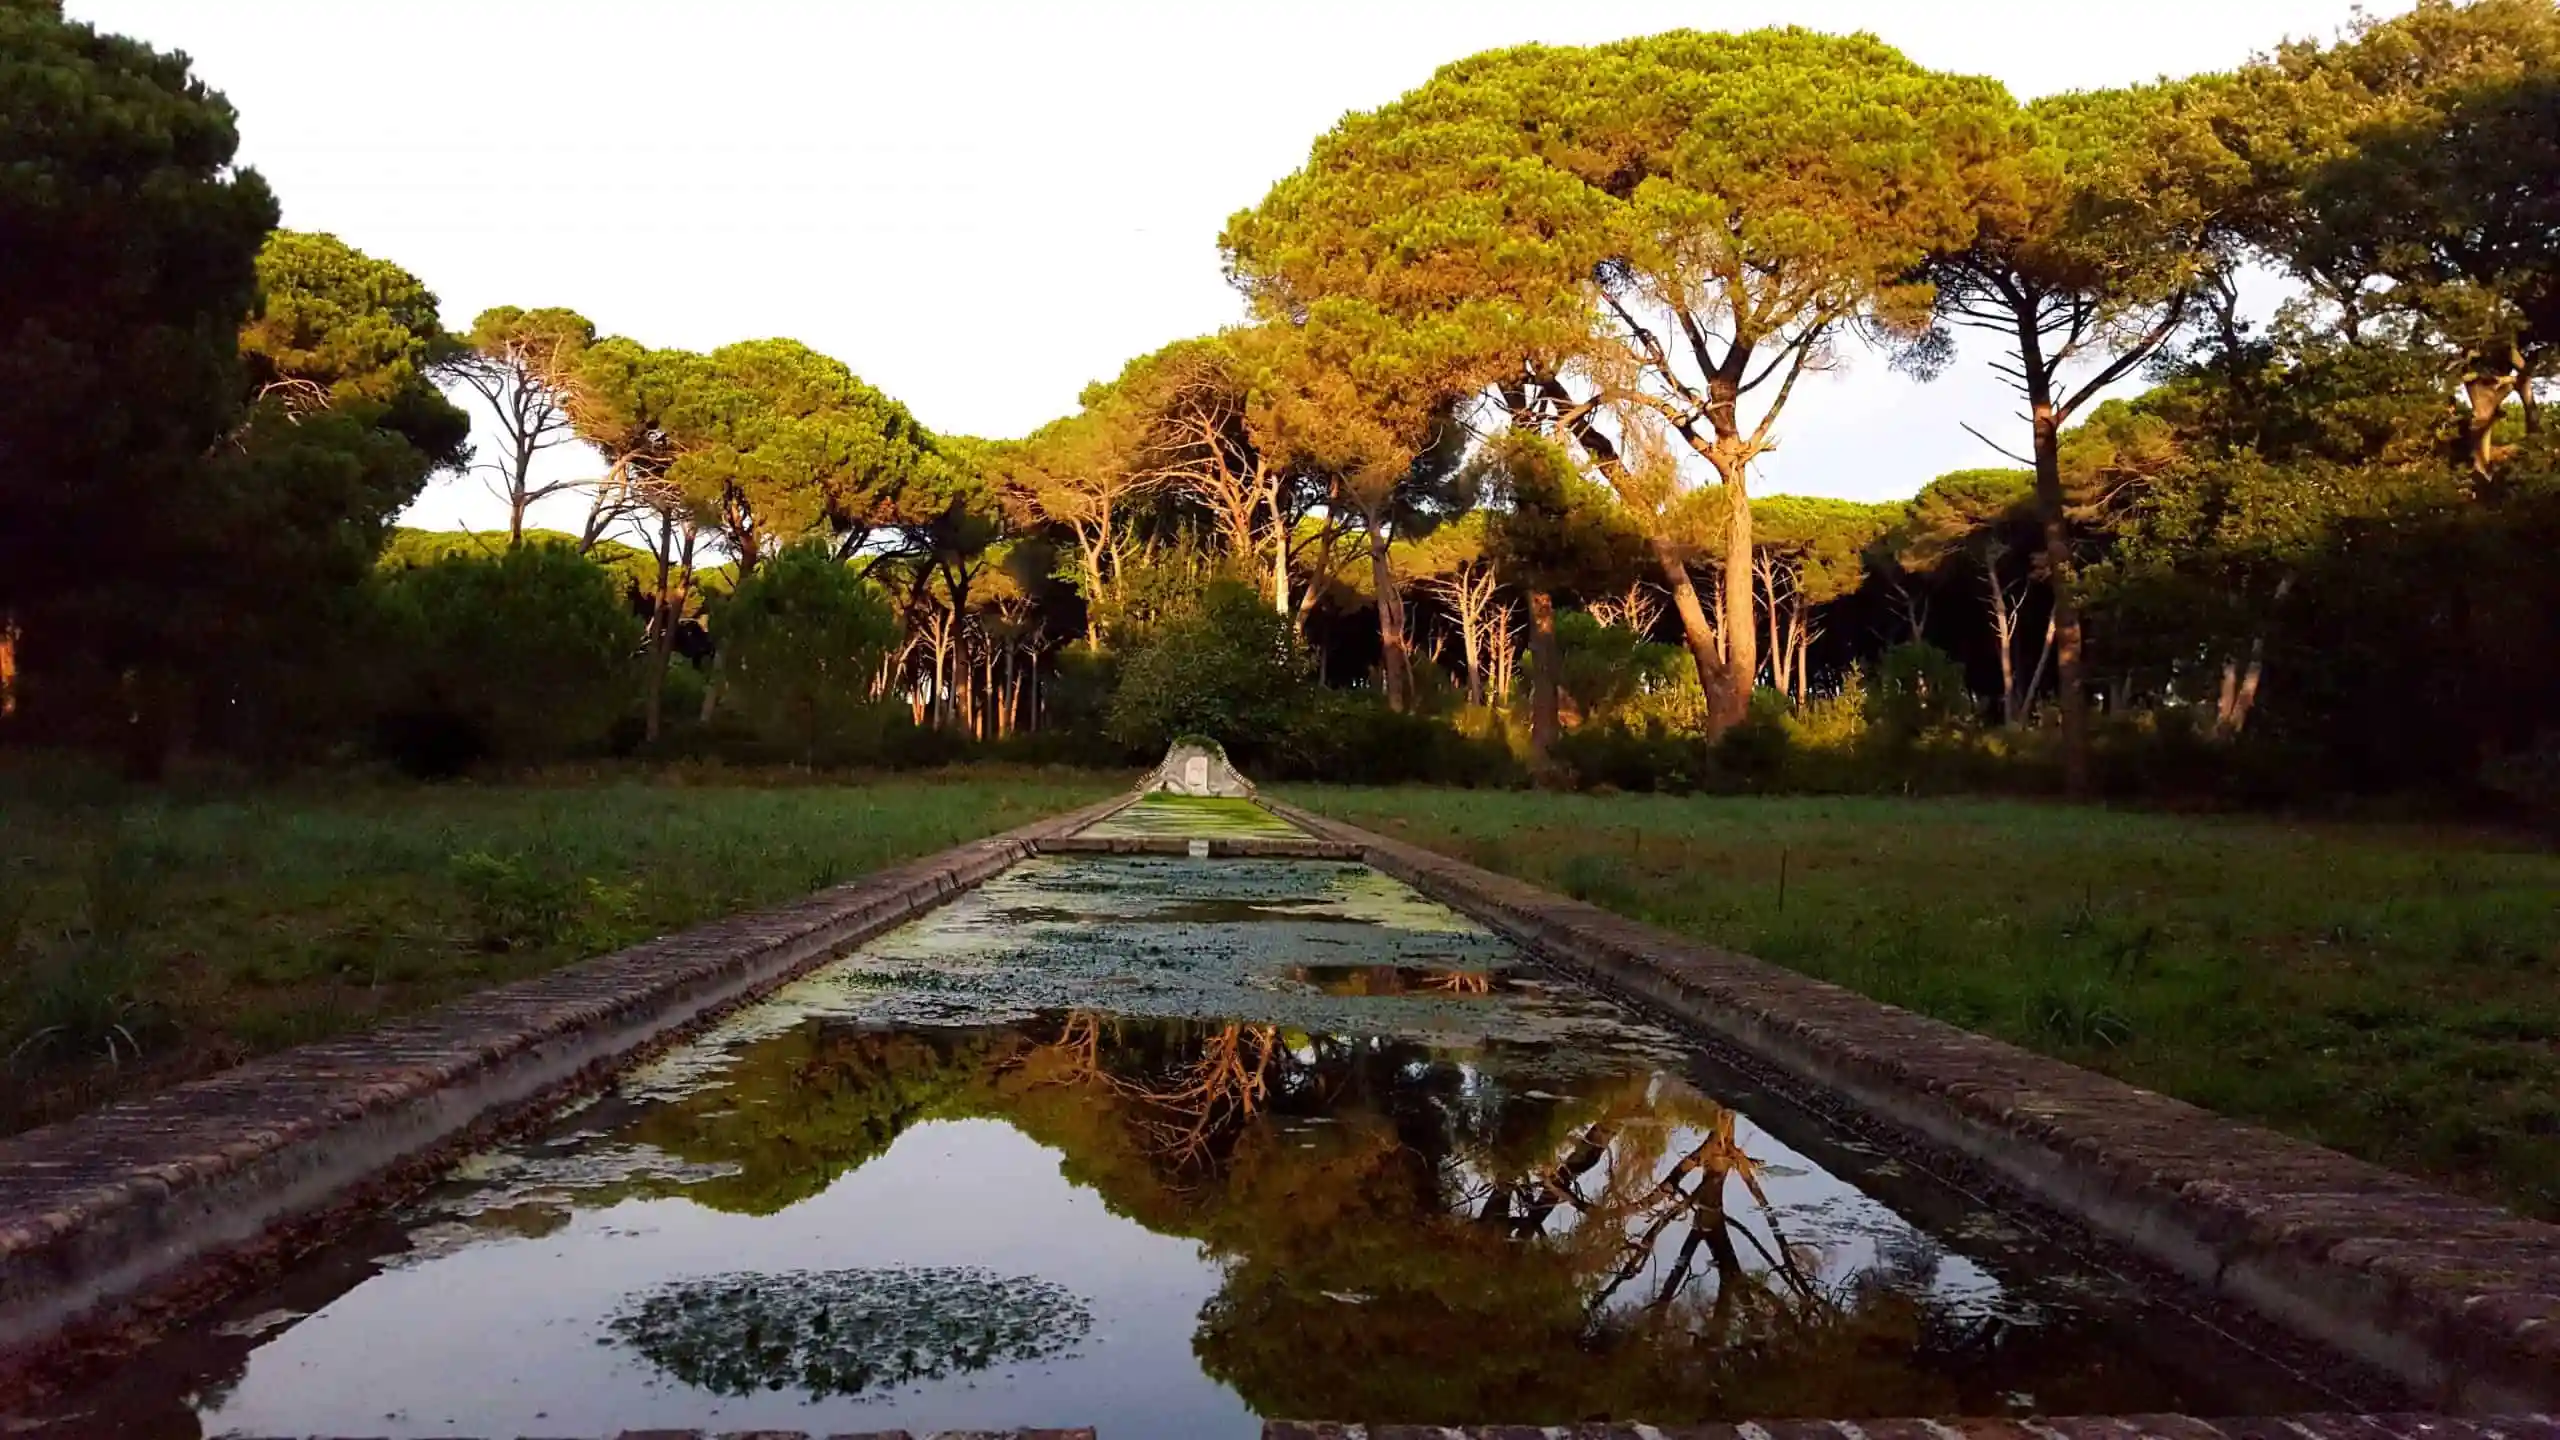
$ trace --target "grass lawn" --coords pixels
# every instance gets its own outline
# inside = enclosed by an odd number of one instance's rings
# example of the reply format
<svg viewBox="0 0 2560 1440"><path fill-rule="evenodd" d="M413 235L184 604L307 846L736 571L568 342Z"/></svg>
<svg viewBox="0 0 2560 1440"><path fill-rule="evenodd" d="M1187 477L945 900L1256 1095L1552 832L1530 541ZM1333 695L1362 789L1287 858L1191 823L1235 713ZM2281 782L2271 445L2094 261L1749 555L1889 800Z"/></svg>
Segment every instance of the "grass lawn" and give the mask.
<svg viewBox="0 0 2560 1440"><path fill-rule="evenodd" d="M2450 830L2129 813L1993 800L1683 798L1301 787L1285 793L1311 808L2213 1108L2560 1221L2560 857L2520 840Z"/></svg>
<svg viewBox="0 0 2560 1440"><path fill-rule="evenodd" d="M1126 785L1125 776L985 771L854 784L616 783L295 786L250 797L190 801L52 796L23 777L0 777L0 1090L0 1134L211 1072L250 1056L331 1035L749 906L765 905L1100 798Z"/></svg>

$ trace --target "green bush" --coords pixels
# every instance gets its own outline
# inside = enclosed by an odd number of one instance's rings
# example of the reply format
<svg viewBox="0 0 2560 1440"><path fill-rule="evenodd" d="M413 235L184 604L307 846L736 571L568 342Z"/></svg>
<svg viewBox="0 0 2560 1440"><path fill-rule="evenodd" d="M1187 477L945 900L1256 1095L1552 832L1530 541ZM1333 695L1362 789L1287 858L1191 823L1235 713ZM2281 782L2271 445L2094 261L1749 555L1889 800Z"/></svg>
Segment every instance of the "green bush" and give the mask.
<svg viewBox="0 0 2560 1440"><path fill-rule="evenodd" d="M896 706L870 698L884 655L896 639L896 623L887 604L820 544L793 545L756 569L711 614L729 701L756 735L781 757L803 764L877 763L884 754Z"/></svg>
<svg viewBox="0 0 2560 1440"><path fill-rule="evenodd" d="M380 594L395 648L378 734L390 758L414 774L448 776L483 758L528 763L601 748L628 703L640 628L603 570L565 546L529 545L490 557L457 555L385 576Z"/></svg>
<svg viewBox="0 0 2560 1440"><path fill-rule="evenodd" d="M1278 614L1252 590L1218 581L1210 586L1197 608L1170 616L1150 628L1121 659L1119 680L1109 707L1106 732L1113 741L1140 752L1160 752L1177 734L1198 733L1216 738L1241 760L1279 752L1315 689L1306 652L1289 617Z"/></svg>
<svg viewBox="0 0 2560 1440"><path fill-rule="evenodd" d="M984 742L974 748L973 757L991 762L1030 766L1063 766L1084 769L1124 769L1150 763L1160 757L1137 754L1093 729L1042 728Z"/></svg>
<svg viewBox="0 0 2560 1440"><path fill-rule="evenodd" d="M1967 727L1976 719L1976 707L1961 662L1927 642L1913 641L1896 645L1884 653L1870 681L1866 712L1869 727L1886 743L1908 745L1933 732Z"/></svg>
<svg viewBox="0 0 2560 1440"><path fill-rule="evenodd" d="M533 855L500 855L474 849L451 857L448 876L462 895L474 945L490 952L506 952L566 945L581 949L600 949L611 940L612 923L632 910L636 887L609 885L591 876L578 874L557 860Z"/></svg>
<svg viewBox="0 0 2560 1440"><path fill-rule="evenodd" d="M1515 785L1526 778L1508 743L1496 735L1468 733L1437 717L1393 711L1372 694L1326 690L1314 692L1291 716L1286 730L1276 743L1255 754L1236 754L1238 763L1269 776L1351 784L1421 783L1479 788Z"/></svg>
<svg viewBox="0 0 2560 1440"><path fill-rule="evenodd" d="M1725 732L1715 747L1720 768L1743 788L1759 790L1780 788L1785 783L1800 742L1788 696L1769 687L1761 687L1752 694L1744 719Z"/></svg>
<svg viewBox="0 0 2560 1440"><path fill-rule="evenodd" d="M1655 721L1640 728L1614 723L1580 726L1560 736L1550 752L1550 760L1564 770L1578 788L1680 794L1721 787L1723 777L1715 745L1697 736L1676 732Z"/></svg>
<svg viewBox="0 0 2560 1440"><path fill-rule="evenodd" d="M1118 654L1079 641L1065 647L1057 654L1055 671L1042 692L1045 729L1100 737L1106 729L1114 696L1120 681L1120 660Z"/></svg>
<svg viewBox="0 0 2560 1440"><path fill-rule="evenodd" d="M451 857L449 877L463 898L473 944L488 951L503 952L549 945L570 933L581 910L579 887L571 880L549 874L517 857L500 856L484 851L467 851Z"/></svg>
<svg viewBox="0 0 2560 1440"><path fill-rule="evenodd" d="M1672 651L1676 659L1651 687L1628 701L1616 717L1635 729L1657 724L1676 734L1703 734L1709 723L1709 707L1693 666L1686 653L1673 647L1657 647Z"/></svg>
<svg viewBox="0 0 2560 1440"><path fill-rule="evenodd" d="M1864 667L1853 663L1842 673L1836 693L1812 696L1794 712L1794 734L1801 744L1821 750L1848 750L1863 742L1869 730L1869 688Z"/></svg>
<svg viewBox="0 0 2560 1440"><path fill-rule="evenodd" d="M1681 670L1691 662L1681 648L1652 642L1633 630L1603 625L1584 611L1567 611L1556 615L1555 628L1560 653L1559 688L1574 704L1585 723L1614 719L1643 697L1656 693L1676 693Z"/></svg>

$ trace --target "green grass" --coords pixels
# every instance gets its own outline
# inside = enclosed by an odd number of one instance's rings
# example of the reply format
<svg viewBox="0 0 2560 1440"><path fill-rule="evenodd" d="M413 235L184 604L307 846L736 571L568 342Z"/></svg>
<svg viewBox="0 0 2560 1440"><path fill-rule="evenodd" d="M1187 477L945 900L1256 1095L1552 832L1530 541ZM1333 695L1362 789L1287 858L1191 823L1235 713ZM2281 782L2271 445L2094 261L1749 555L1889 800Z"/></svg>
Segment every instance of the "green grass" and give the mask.
<svg viewBox="0 0 2560 1440"><path fill-rule="evenodd" d="M184 801L113 794L50 794L23 776L0 777L0 1134L210 1072L250 1056L346 1031L740 909L772 903L1108 795L1124 778L1016 771L763 788L737 782L298 787L246 797Z"/></svg>
<svg viewBox="0 0 2560 1440"><path fill-rule="evenodd" d="M2560 1219L2560 858L2523 840L2447 829L2186 817L1983 800L1735 799L1303 788L1288 797L1311 807L2115 1076L2499 1201L2544 1219Z"/></svg>

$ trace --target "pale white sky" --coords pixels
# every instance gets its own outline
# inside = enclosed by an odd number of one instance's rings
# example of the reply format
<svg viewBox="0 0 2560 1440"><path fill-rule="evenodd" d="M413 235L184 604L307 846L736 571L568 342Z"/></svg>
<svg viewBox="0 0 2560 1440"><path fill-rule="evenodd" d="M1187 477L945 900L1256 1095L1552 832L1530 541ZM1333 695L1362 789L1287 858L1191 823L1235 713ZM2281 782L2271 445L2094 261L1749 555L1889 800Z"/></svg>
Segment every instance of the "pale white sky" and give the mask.
<svg viewBox="0 0 2560 1440"><path fill-rule="evenodd" d="M566 305L646 343L707 349L734 340L784 334L838 356L943 432L1014 436L1072 408L1080 387L1161 343L1241 318L1214 244L1225 217L1258 199L1344 111L1385 104L1453 58L1521 41L1585 43L1684 26L1724 30L1778 23L1875 32L1926 65L1997 76L2021 97L2229 66L2289 35L2328 35L2351 16L2349 0L1684 0L1161 0L1157 3L803 0L67 0L74 16L187 53L242 114L244 155L277 189L289 227L327 231L416 272L439 294L450 327L495 304ZM1860 357L1792 402L1761 488L1871 499L1905 496L1942 470L1998 462L1959 422L2008 437L2012 404L1974 359L1925 387ZM503 513L467 478L435 483L407 518L435 526L503 524Z"/></svg>

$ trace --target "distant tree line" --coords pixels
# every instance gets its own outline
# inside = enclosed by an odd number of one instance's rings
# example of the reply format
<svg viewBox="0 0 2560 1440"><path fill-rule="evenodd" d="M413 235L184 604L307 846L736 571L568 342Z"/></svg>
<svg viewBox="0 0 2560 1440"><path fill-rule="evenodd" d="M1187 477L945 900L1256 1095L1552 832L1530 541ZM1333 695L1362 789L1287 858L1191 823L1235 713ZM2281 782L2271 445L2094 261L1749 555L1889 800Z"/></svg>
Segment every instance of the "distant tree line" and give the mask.
<svg viewBox="0 0 2560 1440"><path fill-rule="evenodd" d="M1494 782L1536 772L1643 788L1947 783L2300 794L2414 786L2548 802L2560 789L2555 727L2560 467L2540 416L2560 315L2560 17L2549 0L2433 0L2217 74L2018 103L1993 81L1926 70L1874 39L1784 29L1487 52L1338 127L1221 238L1251 321L1144 355L1023 440L940 435L837 361L780 338L684 352L607 334L567 309L500 307L449 333L417 278L327 236L282 232L263 181L235 164L232 112L175 58L22 3L0 10L0 220L13 259L0 289L0 723L14 740L118 747L143 769L185 748L298 758L369 749L425 770L609 749L871 764L1000 753L1115 762L1201 729L1273 772ZM1753 492L1802 380L1865 355L1926 381L1963 337L2016 389L2018 420L1977 434L2012 467L1955 472L1881 506ZM466 541L390 530L432 476L470 471L506 500L507 533ZM574 494L586 517L576 534L527 530L534 506ZM2241 303L2246 276L2282 279L2272 321ZM460 401L484 410L494 443L473 454ZM562 482L555 447L594 463Z"/></svg>

